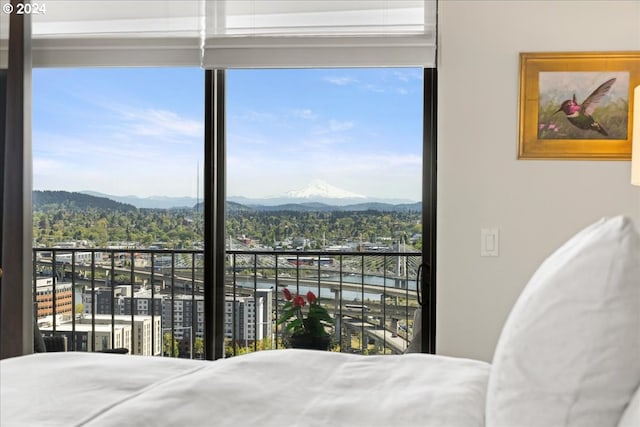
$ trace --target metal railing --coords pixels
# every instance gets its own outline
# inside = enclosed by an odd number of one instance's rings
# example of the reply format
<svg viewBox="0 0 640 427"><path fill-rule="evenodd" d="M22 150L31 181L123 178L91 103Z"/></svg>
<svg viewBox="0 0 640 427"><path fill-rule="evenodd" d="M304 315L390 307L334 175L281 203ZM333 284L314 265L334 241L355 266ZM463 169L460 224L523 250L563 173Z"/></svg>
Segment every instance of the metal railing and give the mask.
<svg viewBox="0 0 640 427"><path fill-rule="evenodd" d="M71 351L99 351L107 348L126 347L131 354L160 355L202 358L204 350L204 267L203 252L198 250L49 248L33 248L33 291L37 317L43 334L66 336ZM249 251L229 249L226 253L225 301L217 306L224 310L226 351L227 357L251 351L282 348L286 341L283 327L277 323L282 311L284 287L296 295L312 291L334 319L332 350L365 354L387 354L404 352L408 344L413 326L413 314L417 306L415 277L421 261L421 253L409 252Z"/></svg>

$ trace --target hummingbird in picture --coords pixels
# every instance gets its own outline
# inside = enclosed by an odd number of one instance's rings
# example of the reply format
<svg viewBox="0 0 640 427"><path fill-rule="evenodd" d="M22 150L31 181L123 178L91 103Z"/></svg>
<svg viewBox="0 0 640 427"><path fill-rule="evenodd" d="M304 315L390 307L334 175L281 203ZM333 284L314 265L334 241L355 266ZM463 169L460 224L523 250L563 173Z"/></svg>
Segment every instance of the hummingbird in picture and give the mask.
<svg viewBox="0 0 640 427"><path fill-rule="evenodd" d="M569 122L577 128L585 130L593 130L598 132L603 135L608 136L606 131L597 121L593 119L592 114L598 103L610 89L616 80L615 77L603 83L596 89L579 105L574 92L572 99L563 101L561 106L554 114L563 111Z"/></svg>

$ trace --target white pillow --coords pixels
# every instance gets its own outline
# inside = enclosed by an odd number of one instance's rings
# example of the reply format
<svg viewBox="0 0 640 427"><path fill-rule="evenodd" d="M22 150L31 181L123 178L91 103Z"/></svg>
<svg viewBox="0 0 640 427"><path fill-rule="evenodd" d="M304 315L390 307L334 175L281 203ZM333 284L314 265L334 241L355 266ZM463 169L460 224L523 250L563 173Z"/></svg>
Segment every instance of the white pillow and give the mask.
<svg viewBox="0 0 640 427"><path fill-rule="evenodd" d="M635 392L629 404L623 413L619 423L618 423L617 427L636 427L640 426L640 388L635 391Z"/></svg>
<svg viewBox="0 0 640 427"><path fill-rule="evenodd" d="M640 237L629 218L617 217L601 220L578 233L544 262L530 280L510 313L497 344L488 385L486 415L486 427L595 426L599 427L616 426L633 393L640 383Z"/></svg>

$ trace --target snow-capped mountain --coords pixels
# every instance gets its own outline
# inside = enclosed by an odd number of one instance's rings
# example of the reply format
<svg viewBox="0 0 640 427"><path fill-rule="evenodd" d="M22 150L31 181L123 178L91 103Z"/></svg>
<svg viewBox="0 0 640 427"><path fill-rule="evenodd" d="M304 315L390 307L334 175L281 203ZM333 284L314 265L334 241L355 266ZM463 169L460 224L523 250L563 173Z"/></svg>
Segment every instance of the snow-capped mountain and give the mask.
<svg viewBox="0 0 640 427"><path fill-rule="evenodd" d="M285 193L285 197L297 199L312 199L316 198L331 199L366 199L366 196L362 195L339 188L320 180L316 180L300 190L292 190Z"/></svg>
<svg viewBox="0 0 640 427"><path fill-rule="evenodd" d="M305 205L309 208L314 204L318 204L336 207L357 205L361 208L367 209L373 207L365 204L373 204L377 203L395 205L413 204L417 202L406 199L387 199L364 196L332 185L320 180L314 180L302 189L288 191L280 195L261 198L249 198L241 196L228 196L226 200L248 206L262 206L269 207L298 204ZM105 197L118 202L132 205L138 208L156 208L165 209L177 207L194 207L198 201L201 205L203 200L189 197L175 197L157 196L147 197L110 195L93 191L84 191L80 193L100 197Z"/></svg>
<svg viewBox="0 0 640 427"><path fill-rule="evenodd" d="M288 191L278 196L273 196L262 198L248 198L241 196L228 196L227 200L250 206L275 206L293 204L311 204L316 203L333 206L339 206L362 205L368 203L380 203L397 205L400 204L415 203L415 201L404 199L392 199L374 198L355 193L332 185L320 180L314 180L305 187L301 189Z"/></svg>

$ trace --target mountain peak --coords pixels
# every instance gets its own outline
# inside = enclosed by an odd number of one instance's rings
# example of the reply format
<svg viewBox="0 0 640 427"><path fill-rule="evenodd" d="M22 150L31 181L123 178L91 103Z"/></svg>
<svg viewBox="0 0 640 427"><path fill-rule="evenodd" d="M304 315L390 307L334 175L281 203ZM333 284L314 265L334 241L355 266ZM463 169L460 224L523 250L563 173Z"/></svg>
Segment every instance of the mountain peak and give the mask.
<svg viewBox="0 0 640 427"><path fill-rule="evenodd" d="M340 199L365 199L366 196L355 193L339 188L320 180L314 180L302 189L289 191L286 194L287 197L296 198L302 198L307 199L321 197L319 198Z"/></svg>

